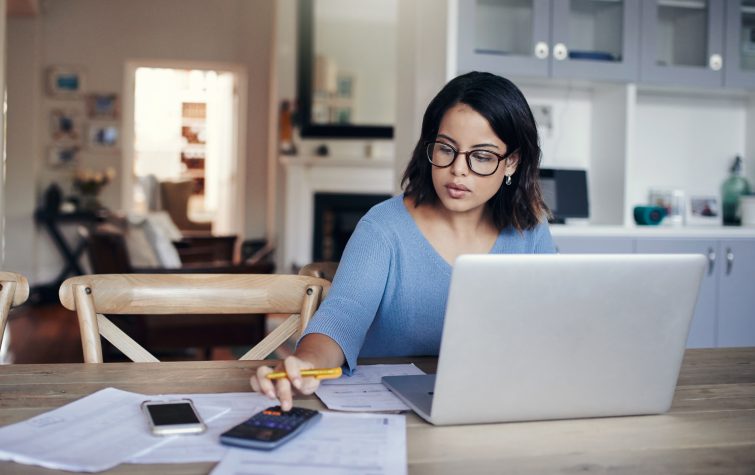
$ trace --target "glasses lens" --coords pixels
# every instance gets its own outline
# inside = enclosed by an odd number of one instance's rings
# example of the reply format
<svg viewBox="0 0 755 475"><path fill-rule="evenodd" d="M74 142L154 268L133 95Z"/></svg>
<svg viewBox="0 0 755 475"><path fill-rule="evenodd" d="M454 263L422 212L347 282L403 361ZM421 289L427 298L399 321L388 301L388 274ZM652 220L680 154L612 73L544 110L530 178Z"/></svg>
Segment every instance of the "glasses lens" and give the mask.
<svg viewBox="0 0 755 475"><path fill-rule="evenodd" d="M446 144L438 142L435 142L428 145L428 157L433 165L444 167L451 164L456 156L456 152L453 148Z"/></svg>
<svg viewBox="0 0 755 475"><path fill-rule="evenodd" d="M492 174L497 170L499 163L499 157L493 153L481 150L471 151L469 155L470 163L472 171L481 175L488 175Z"/></svg>

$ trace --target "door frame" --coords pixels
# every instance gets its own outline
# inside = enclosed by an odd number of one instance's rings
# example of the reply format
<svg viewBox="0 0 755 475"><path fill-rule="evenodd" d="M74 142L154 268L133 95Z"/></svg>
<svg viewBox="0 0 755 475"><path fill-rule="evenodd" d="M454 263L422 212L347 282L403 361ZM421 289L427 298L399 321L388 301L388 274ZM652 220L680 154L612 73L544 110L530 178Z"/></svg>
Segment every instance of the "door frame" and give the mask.
<svg viewBox="0 0 755 475"><path fill-rule="evenodd" d="M126 61L124 73L123 106L122 114L123 126L121 181L121 199L123 209L131 212L133 205L134 172L133 174L134 155L135 72L139 67L156 68L200 70L208 70L232 73L236 79L236 89L237 101L235 111L237 124L234 136L235 160L234 167L236 171L233 223L233 233L239 236L245 235L245 183L246 171L247 91L248 77L245 67L241 64L221 62L154 59L136 59Z"/></svg>

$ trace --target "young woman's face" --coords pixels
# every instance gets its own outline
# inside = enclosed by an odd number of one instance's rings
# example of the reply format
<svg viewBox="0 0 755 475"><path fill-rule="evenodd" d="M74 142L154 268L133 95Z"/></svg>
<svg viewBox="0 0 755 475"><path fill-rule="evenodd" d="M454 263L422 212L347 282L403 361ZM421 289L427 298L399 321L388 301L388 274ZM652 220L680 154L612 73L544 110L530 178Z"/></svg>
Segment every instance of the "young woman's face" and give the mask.
<svg viewBox="0 0 755 475"><path fill-rule="evenodd" d="M506 175L514 174L519 157L514 153L507 159L501 161L494 174L487 176L479 176L470 170L465 155L459 154L450 166L443 168L432 166L432 179L435 191L444 207L451 211L460 212L481 211L486 202L494 196L502 185ZM488 151L502 156L508 152L507 145L495 134L487 120L467 104L460 103L447 110L441 122L436 141L449 146L459 152L478 150Z"/></svg>

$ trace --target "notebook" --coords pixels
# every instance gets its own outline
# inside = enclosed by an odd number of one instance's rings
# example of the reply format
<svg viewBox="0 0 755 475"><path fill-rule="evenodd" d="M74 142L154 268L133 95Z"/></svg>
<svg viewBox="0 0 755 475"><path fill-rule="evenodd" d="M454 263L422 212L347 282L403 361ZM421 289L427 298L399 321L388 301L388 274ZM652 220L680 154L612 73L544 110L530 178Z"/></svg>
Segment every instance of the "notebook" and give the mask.
<svg viewBox="0 0 755 475"><path fill-rule="evenodd" d="M462 255L454 265L444 323L436 375L383 377L383 383L425 420L438 425L597 417L664 413L670 408L685 348L687 336L706 263L703 255Z"/></svg>

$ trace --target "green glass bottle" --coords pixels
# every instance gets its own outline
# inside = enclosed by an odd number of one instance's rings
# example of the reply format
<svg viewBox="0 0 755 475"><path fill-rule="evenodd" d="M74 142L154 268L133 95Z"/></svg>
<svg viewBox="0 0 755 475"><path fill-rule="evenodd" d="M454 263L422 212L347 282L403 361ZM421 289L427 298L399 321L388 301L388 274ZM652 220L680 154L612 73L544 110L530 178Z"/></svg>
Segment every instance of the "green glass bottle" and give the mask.
<svg viewBox="0 0 755 475"><path fill-rule="evenodd" d="M737 155L730 169L730 175L724 182L721 189L722 195L723 221L725 225L741 225L741 218L739 210L739 200L740 196L750 194L751 190L750 184L744 176L744 164L741 157Z"/></svg>

